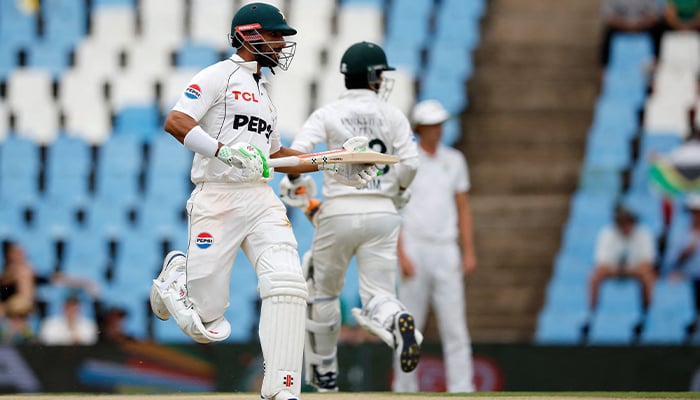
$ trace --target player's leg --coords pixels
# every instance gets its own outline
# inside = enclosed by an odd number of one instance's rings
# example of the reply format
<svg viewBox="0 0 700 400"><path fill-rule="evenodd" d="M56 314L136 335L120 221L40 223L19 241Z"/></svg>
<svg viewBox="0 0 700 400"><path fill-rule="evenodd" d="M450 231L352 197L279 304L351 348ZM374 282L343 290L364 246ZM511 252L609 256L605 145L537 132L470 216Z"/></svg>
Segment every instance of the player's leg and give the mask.
<svg viewBox="0 0 700 400"><path fill-rule="evenodd" d="M447 379L447 392L474 392L472 353L470 336L468 332L462 268L461 264L459 247L455 244L435 245L432 251L432 257L436 262L434 288L432 292L432 301L436 315L443 349L443 353Z"/></svg>
<svg viewBox="0 0 700 400"><path fill-rule="evenodd" d="M398 287L399 300L414 317L416 326L419 331L423 330L426 324L430 301L430 295L433 290L433 275L438 263L429 257L422 257L425 253L430 251L433 243L424 243L405 234L403 238L404 251L413 263L415 270L415 275L411 277L400 279ZM419 392L418 375L418 369L407 373L402 371L397 359L394 365L394 380L392 384L392 390L396 392Z"/></svg>
<svg viewBox="0 0 700 400"><path fill-rule="evenodd" d="M234 223L230 224L224 221L240 221L235 218L227 218L228 214L214 206L218 204L230 204L233 194L229 191L210 187L195 193L188 202L187 207L190 217L188 254L173 250L165 257L163 269L151 288L151 303L154 313L161 319L173 316L180 327L188 336L201 343L225 340L230 333L230 325L223 316L228 305L230 269L242 237L242 230Z"/></svg>
<svg viewBox="0 0 700 400"><path fill-rule="evenodd" d="M309 301L305 353L306 382L320 391L338 391L337 380L338 367L336 351L341 324L341 316L339 294L344 284L345 273L358 241L358 235L348 231L352 216L336 216L329 218L320 218L314 237L312 248L312 263L307 274L307 280L312 296Z"/></svg>
<svg viewBox="0 0 700 400"><path fill-rule="evenodd" d="M254 189L249 195L256 199L256 206L249 215L254 221L252 230L243 242L242 247L247 257L255 267L259 282L258 288L262 302L260 314L259 335L265 367L261 391L262 398L278 400L297 399L301 389L301 379L305 326L305 316L307 296L307 286L302 274L299 256L296 249L297 244L291 226L286 217L286 210L269 186Z"/></svg>
<svg viewBox="0 0 700 400"><path fill-rule="evenodd" d="M397 253L397 244L400 225L400 217L396 214L375 213L362 216L363 235L365 239L356 252L358 264L360 287L360 295L363 306L363 310L361 314L374 324L367 325L371 332L376 334L391 346L391 340L387 340L386 333L391 334L396 357L398 358L402 371L409 372L416 368L420 357L420 335L416 330L414 317L406 309L396 297ZM375 325L382 328L374 331L371 327Z"/></svg>

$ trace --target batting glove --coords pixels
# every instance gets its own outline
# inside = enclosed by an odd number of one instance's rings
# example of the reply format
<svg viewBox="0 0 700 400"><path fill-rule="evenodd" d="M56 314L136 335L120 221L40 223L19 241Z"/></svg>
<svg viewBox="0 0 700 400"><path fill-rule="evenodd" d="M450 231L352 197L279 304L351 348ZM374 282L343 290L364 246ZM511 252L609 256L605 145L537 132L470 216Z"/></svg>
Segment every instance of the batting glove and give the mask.
<svg viewBox="0 0 700 400"><path fill-rule="evenodd" d="M411 196L411 192L410 189L406 188L407 189L399 190L399 191L392 199L397 210L401 210L402 209L407 205L410 200Z"/></svg>
<svg viewBox="0 0 700 400"><path fill-rule="evenodd" d="M329 172L334 179L345 185L359 188L365 186L378 176L380 175L380 172L374 164L321 164L318 169Z"/></svg>
<svg viewBox="0 0 700 400"><path fill-rule="evenodd" d="M248 177L258 177L269 178L269 169L267 164L267 160L261 149L254 145L246 143L240 142L230 146L223 146L216 152L216 157L230 167L234 167L245 170Z"/></svg>
<svg viewBox="0 0 700 400"><path fill-rule="evenodd" d="M281 181L279 191L281 200L286 204L292 207L301 208L305 208L309 203L310 198L316 195L317 190L315 182L310 176L303 175L290 179L288 175L285 175Z"/></svg>

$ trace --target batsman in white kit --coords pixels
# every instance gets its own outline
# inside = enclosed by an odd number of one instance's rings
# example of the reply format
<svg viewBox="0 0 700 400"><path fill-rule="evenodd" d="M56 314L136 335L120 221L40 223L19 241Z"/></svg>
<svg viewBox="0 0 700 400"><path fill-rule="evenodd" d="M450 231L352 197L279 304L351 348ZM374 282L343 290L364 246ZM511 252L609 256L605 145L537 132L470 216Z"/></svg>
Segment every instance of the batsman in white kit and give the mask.
<svg viewBox="0 0 700 400"><path fill-rule="evenodd" d="M399 255L402 277L399 287L399 298L414 315L417 326L422 328L426 322L429 306L433 306L437 319L444 357L448 392L474 392L471 342L467 328L463 277L476 269L472 223L468 192L470 188L468 169L464 156L459 151L441 143L442 125L450 116L437 100L424 100L414 106L412 118L419 141L419 152L420 168L411 187L411 200L402 210L402 227L399 244ZM399 371L400 366L396 364L393 390L397 392L419 392L418 371L407 373Z"/></svg>
<svg viewBox="0 0 700 400"><path fill-rule="evenodd" d="M282 147L276 129L276 110L269 97L261 67L286 69L294 54L296 44L284 38L296 34L278 8L264 3L251 3L240 8L232 19L230 41L237 50L230 58L211 65L196 74L166 119L164 129L194 153L191 175L195 187L186 205L189 221L187 253L172 251L166 256L161 273L153 282L150 297L152 312L163 321L173 317L183 332L199 343L224 341L232 330L224 314L229 305L229 282L231 269L238 250L242 249L256 271L262 304L260 314L259 335L265 367L260 396L265 399L283 400L298 399L300 391L308 289L302 273L296 240L286 215L285 207L268 184L272 171L268 166L268 159L299 155L301 152ZM371 182L371 165L323 164L280 168L280 172L297 173L326 170L331 174L355 174L358 181Z"/></svg>
<svg viewBox="0 0 700 400"><path fill-rule="evenodd" d="M329 148L334 148L350 140L359 146L368 146L370 150L398 156L398 164L379 165L380 177L367 184L359 183L356 188L348 186L356 182L340 183L337 174L334 179L324 174L323 193L325 200L314 217L316 227L311 252L312 263L304 263L310 293L305 352L305 380L320 391L337 391L338 362L336 352L341 323L340 295L351 258L355 256L357 260L362 309L354 308L352 313L360 325L386 342L394 351L396 359L404 371L412 371L419 362L421 335L415 329L413 318L396 296L397 243L401 218L394 203L395 198L405 196L418 168L417 149L408 120L402 111L382 99L388 79L381 73L394 69L387 64L386 55L379 45L361 41L349 47L341 58L340 71L344 76L346 90L339 99L314 111L306 121L291 145L292 149L308 152L321 143L327 143ZM281 181L280 196L288 205L304 208L316 189L312 177L290 174Z"/></svg>

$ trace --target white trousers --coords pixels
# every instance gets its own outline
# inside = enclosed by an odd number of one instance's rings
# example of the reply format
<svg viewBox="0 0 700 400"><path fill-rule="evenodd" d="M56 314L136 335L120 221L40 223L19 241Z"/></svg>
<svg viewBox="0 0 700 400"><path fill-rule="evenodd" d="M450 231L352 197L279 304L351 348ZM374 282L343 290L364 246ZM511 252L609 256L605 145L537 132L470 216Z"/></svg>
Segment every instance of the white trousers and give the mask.
<svg viewBox="0 0 700 400"><path fill-rule="evenodd" d="M440 335L447 378L447 392L474 392L471 344L466 321L466 313L461 256L457 243L444 243L430 242L405 235L402 238L403 249L412 262L416 270L416 275L399 283L399 299L414 316L417 329L424 330L429 309L431 305L436 315ZM392 389L397 392L415 392L419 390L418 373L421 367L410 373L403 373L399 367L395 365L395 376Z"/></svg>
<svg viewBox="0 0 700 400"><path fill-rule="evenodd" d="M374 297L380 295L396 296L396 282L397 244L400 221L399 215L390 213L368 213L364 214L340 215L321 218L315 233L312 249L314 272L314 288L316 297L334 297L339 295L344 285L346 272L352 257L356 256L358 269L360 297L363 307Z"/></svg>
<svg viewBox="0 0 700 400"><path fill-rule="evenodd" d="M276 245L288 245L296 249L297 243L286 215L286 209L268 184L240 184L204 183L196 186L187 204L190 222L187 255L187 286L189 299L204 322L211 321L223 316L229 305L230 272L240 247L256 270L258 276L271 272L292 272L302 275L299 263L274 265L275 270L266 270L268 263L259 267L257 262L261 254L267 249Z"/></svg>

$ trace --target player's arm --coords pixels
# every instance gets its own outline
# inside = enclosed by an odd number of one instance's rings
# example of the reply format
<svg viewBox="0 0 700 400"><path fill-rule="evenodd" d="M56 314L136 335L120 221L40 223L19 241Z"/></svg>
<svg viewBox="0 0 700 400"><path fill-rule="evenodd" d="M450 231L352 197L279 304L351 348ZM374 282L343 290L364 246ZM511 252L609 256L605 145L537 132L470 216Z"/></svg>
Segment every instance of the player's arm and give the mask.
<svg viewBox="0 0 700 400"><path fill-rule="evenodd" d="M164 130L170 134L187 148L195 152L211 158L217 158L228 166L232 166L254 170L262 176L266 178L269 176L264 155L260 149L253 145L242 143L238 143L230 147L219 142L213 138L198 125L194 118L180 111L173 110L167 116L164 126Z"/></svg>
<svg viewBox="0 0 700 400"><path fill-rule="evenodd" d="M464 273L471 273L476 269L477 263L473 235L473 223L470 205L470 201L468 192L459 192L455 194L455 199L457 207L458 217L458 225L460 236L462 250L463 270Z"/></svg>
<svg viewBox="0 0 700 400"><path fill-rule="evenodd" d="M318 165L299 165L292 167L281 167L275 168L275 171L290 174L290 176L297 177L303 173L313 172L318 171ZM290 148L285 147L281 147L278 151L270 155L271 159L290 156L296 156L300 155L305 154L304 152Z"/></svg>

